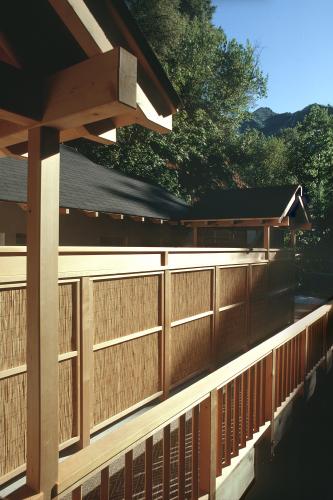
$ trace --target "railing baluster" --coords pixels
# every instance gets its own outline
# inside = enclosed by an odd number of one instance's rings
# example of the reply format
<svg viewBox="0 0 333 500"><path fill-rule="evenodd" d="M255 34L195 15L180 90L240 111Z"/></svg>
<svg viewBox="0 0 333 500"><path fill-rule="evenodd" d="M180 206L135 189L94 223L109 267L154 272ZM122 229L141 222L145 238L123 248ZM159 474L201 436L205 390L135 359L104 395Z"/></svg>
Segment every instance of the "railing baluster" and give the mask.
<svg viewBox="0 0 333 500"><path fill-rule="evenodd" d="M241 429L240 444L240 448L244 448L246 445L247 422L247 372L243 372L241 375Z"/></svg>
<svg viewBox="0 0 333 500"><path fill-rule="evenodd" d="M101 472L101 477L100 496L100 500L109 500L110 486L110 484L109 467L107 465Z"/></svg>
<svg viewBox="0 0 333 500"><path fill-rule="evenodd" d="M225 388L226 393L225 394L225 459L224 466L230 465L231 459L231 383L228 383Z"/></svg>
<svg viewBox="0 0 333 500"><path fill-rule="evenodd" d="M145 499L147 500L151 500L152 498L152 476L153 454L153 438L152 436L147 439L146 438L145 449Z"/></svg>
<svg viewBox="0 0 333 500"><path fill-rule="evenodd" d="M252 439L253 435L253 395L254 391L253 384L253 367L252 367L248 370L247 385L248 388L247 393L248 398L247 403L247 439Z"/></svg>
<svg viewBox="0 0 333 500"><path fill-rule="evenodd" d="M239 452L239 443L240 439L239 426L239 401L240 383L240 379L238 376L234 381L234 388L233 421L233 426L234 430L233 435L233 451L232 449L233 456L237 456Z"/></svg>
<svg viewBox="0 0 333 500"><path fill-rule="evenodd" d="M261 360L260 365L260 419L259 423L260 427L265 424L265 401L266 379L266 358L265 358Z"/></svg>
<svg viewBox="0 0 333 500"><path fill-rule="evenodd" d="M198 484L199 458L199 454L198 456L199 448L199 406L195 406L192 410L192 500L197 500L199 491Z"/></svg>
<svg viewBox="0 0 333 500"><path fill-rule="evenodd" d="M125 500L131 500L133 495L133 450L129 450L125 455Z"/></svg>
<svg viewBox="0 0 333 500"><path fill-rule="evenodd" d="M185 447L186 427L185 429L186 423L186 416L182 415L179 419L178 434L178 496L179 500L183 500L185 497Z"/></svg>
<svg viewBox="0 0 333 500"><path fill-rule="evenodd" d="M171 439L170 432L170 425L167 425L163 431L163 497L165 500L169 500L170 490L170 444Z"/></svg>
<svg viewBox="0 0 333 500"><path fill-rule="evenodd" d="M286 368L286 358L285 343L281 348L281 355L282 359L281 364L281 393L280 404L283 402L286 396L286 374L285 376Z"/></svg>
<svg viewBox="0 0 333 500"><path fill-rule="evenodd" d="M254 367L254 395L255 399L254 414L254 432L258 432L259 431L260 423L259 424L260 416L260 376L259 363L256 363Z"/></svg>
<svg viewBox="0 0 333 500"><path fill-rule="evenodd" d="M275 383L275 397L273 403L274 407L274 411L275 410L279 407L280 403L281 379L281 371L280 367L281 361L281 350L282 349L278 348L275 351L276 362L277 374L276 372Z"/></svg>
<svg viewBox="0 0 333 500"><path fill-rule="evenodd" d="M82 500L82 486L79 486L73 490L72 493L72 500Z"/></svg>
<svg viewBox="0 0 333 500"><path fill-rule="evenodd" d="M217 391L217 438L216 461L216 476L220 476L222 472L223 450L222 424L223 420L222 414L223 400L223 387Z"/></svg>
<svg viewBox="0 0 333 500"><path fill-rule="evenodd" d="M216 486L216 464L217 418L217 390L215 389L211 391L209 398L200 403L200 457L199 455L200 465L199 481L200 489L200 495L204 495L208 493L211 499L215 498Z"/></svg>

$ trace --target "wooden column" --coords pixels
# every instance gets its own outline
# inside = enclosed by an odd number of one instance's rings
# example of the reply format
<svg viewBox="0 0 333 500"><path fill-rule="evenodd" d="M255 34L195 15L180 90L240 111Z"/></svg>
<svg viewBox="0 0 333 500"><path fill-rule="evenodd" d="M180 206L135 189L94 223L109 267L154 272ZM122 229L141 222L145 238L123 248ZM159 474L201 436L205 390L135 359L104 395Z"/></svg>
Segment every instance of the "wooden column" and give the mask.
<svg viewBox="0 0 333 500"><path fill-rule="evenodd" d="M27 485L36 492L43 492L45 498L51 498L51 491L57 482L58 468L58 255L59 233L59 132L53 129L42 127L29 130L28 189L27 261Z"/></svg>
<svg viewBox="0 0 333 500"><path fill-rule="evenodd" d="M199 419L200 431L200 453L199 457L200 467L199 483L200 495L209 494L209 499L214 500L216 495L216 479L217 457L217 446L221 444L217 442L217 417L218 413L217 409L218 401L218 396L217 391L215 388L210 394L209 398L200 403L200 415Z"/></svg>
<svg viewBox="0 0 333 500"><path fill-rule="evenodd" d="M264 226L264 248L266 249L267 255L267 260L269 260L270 256L270 236L271 230L270 226Z"/></svg>

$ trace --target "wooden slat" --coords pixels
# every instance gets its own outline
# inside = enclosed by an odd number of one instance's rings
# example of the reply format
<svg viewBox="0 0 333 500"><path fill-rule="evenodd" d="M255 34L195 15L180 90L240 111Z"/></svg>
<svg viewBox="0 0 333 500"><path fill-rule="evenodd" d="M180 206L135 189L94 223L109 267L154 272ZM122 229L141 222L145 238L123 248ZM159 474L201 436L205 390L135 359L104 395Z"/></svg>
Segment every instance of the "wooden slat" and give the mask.
<svg viewBox="0 0 333 500"><path fill-rule="evenodd" d="M170 435L170 425L167 425L163 431L163 498L168 500L170 495L170 455L171 451L170 446L171 446Z"/></svg>
<svg viewBox="0 0 333 500"><path fill-rule="evenodd" d="M72 496L72 500L82 500L83 496L82 495L82 486L79 486L75 489L74 489L71 496Z"/></svg>
<svg viewBox="0 0 333 500"><path fill-rule="evenodd" d="M185 440L186 436L185 432L186 420L185 415L179 416L178 436L178 499L183 500L185 497Z"/></svg>
<svg viewBox="0 0 333 500"><path fill-rule="evenodd" d="M252 439L253 435L253 424L254 402L254 377L253 368L248 369L247 384L247 392L248 396L247 407L247 440Z"/></svg>
<svg viewBox="0 0 333 500"><path fill-rule="evenodd" d="M43 492L49 499L52 490L58 480L58 309L58 251L59 229L59 176L60 168L59 145L59 133L53 129L37 128L29 131L28 192L28 202L30 209L28 213L27 278L27 325L28 329L27 360L27 486L37 492Z"/></svg>
<svg viewBox="0 0 333 500"><path fill-rule="evenodd" d="M246 445L247 423L246 425L247 415L247 402L246 404L247 396L247 378L248 374L247 371L246 371L241 374L241 429L240 444L240 448L244 448Z"/></svg>
<svg viewBox="0 0 333 500"><path fill-rule="evenodd" d="M125 455L125 465L124 480L125 478L124 485L124 494L125 500L132 500L133 496L133 450L129 450Z"/></svg>
<svg viewBox="0 0 333 500"><path fill-rule="evenodd" d="M256 363L254 367L254 402L255 400L254 409L254 432L258 432L259 431L260 423L260 368L259 363Z"/></svg>
<svg viewBox="0 0 333 500"><path fill-rule="evenodd" d="M225 408L224 410L225 420L225 440L224 461L224 466L230 465L231 461L231 437L232 439L231 430L231 383L228 383L225 388L224 404Z"/></svg>
<svg viewBox="0 0 333 500"><path fill-rule="evenodd" d="M145 449L145 498L146 500L150 500L152 499L152 495L153 489L152 491L153 469L152 471L153 465L153 438L152 436L147 439L146 438Z"/></svg>
<svg viewBox="0 0 333 500"><path fill-rule="evenodd" d="M109 500L110 490L110 473L109 468L108 466L101 471L101 475L100 496L100 500Z"/></svg>
<svg viewBox="0 0 333 500"><path fill-rule="evenodd" d="M199 406L195 406L192 410L192 462L191 466L192 478L192 500L197 500L199 493L199 459Z"/></svg>
<svg viewBox="0 0 333 500"><path fill-rule="evenodd" d="M81 278L81 319L80 342L80 429L80 447L83 448L89 445L90 439L90 432L92 425L91 418L92 392L93 362L93 315L92 311L93 303L92 281L87 277Z"/></svg>
<svg viewBox="0 0 333 500"><path fill-rule="evenodd" d="M201 403L200 404L200 442L199 461L200 465L199 482L199 489L200 495L209 494L209 499L215 499L216 489L216 449L217 427L217 389L210 392L210 397Z"/></svg>
<svg viewBox="0 0 333 500"><path fill-rule="evenodd" d="M275 409L276 404L275 397L276 384L275 381L275 373L273 376L273 359L275 356L276 350L274 353L270 353L265 359L265 371L264 375L265 381L264 409L264 423L272 420L272 415Z"/></svg>
<svg viewBox="0 0 333 500"><path fill-rule="evenodd" d="M234 381L234 397L233 414L234 430L233 435L233 439L232 452L233 456L237 456L239 452L240 436L240 432L239 409L239 401L240 385L241 381L239 376Z"/></svg>
<svg viewBox="0 0 333 500"><path fill-rule="evenodd" d="M223 404L223 387L217 391L218 398L217 401L217 438L216 461L216 476L220 476L222 472L223 452L223 443L222 430L223 420L222 416Z"/></svg>
<svg viewBox="0 0 333 500"><path fill-rule="evenodd" d="M260 361L260 407L259 426L261 427L265 422L265 401L266 379L266 358L265 358Z"/></svg>

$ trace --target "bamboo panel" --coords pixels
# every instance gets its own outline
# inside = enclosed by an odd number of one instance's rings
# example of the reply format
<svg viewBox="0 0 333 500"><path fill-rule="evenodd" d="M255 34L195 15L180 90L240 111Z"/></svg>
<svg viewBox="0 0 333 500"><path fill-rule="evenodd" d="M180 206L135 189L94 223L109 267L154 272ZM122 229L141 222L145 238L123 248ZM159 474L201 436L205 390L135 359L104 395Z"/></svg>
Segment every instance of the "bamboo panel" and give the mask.
<svg viewBox="0 0 333 500"><path fill-rule="evenodd" d="M94 405L93 409L94 423L96 425L110 418L153 395L160 390L159 369L159 344L158 333L147 336L94 352Z"/></svg>
<svg viewBox="0 0 333 500"><path fill-rule="evenodd" d="M293 262L289 261L278 261L269 263L269 290L276 290L289 287L294 286L295 282L295 266Z"/></svg>
<svg viewBox="0 0 333 500"><path fill-rule="evenodd" d="M158 274L149 276L142 276L95 282L93 286L93 315L95 327L94 338L95 344L152 328L161 324L159 308L161 289L161 278Z"/></svg>
<svg viewBox="0 0 333 500"><path fill-rule="evenodd" d="M171 281L172 299L172 305L171 309L172 321L175 321L211 310L212 310L211 298L212 272L211 270L205 270L203 271L199 271L179 273L173 273Z"/></svg>
<svg viewBox="0 0 333 500"><path fill-rule="evenodd" d="M59 363L59 443L62 443L77 435L77 393L76 386L77 388L76 359L70 359Z"/></svg>
<svg viewBox="0 0 333 500"><path fill-rule="evenodd" d="M10 368L26 364L26 292L25 288L8 289L0 290L0 370L4 370Z"/></svg>
<svg viewBox="0 0 333 500"><path fill-rule="evenodd" d="M220 288L219 307L221 307L242 302L246 300L247 288L247 267L234 267L232 268L222 268L219 270L220 274Z"/></svg>
<svg viewBox="0 0 333 500"><path fill-rule="evenodd" d="M251 303L250 332L250 342L252 346L257 343L269 335L270 331L271 314L270 309L270 303L269 299L264 298L256 300Z"/></svg>
<svg viewBox="0 0 333 500"><path fill-rule="evenodd" d="M73 309L75 308L73 299L74 293L74 289L75 285L72 283L66 283L59 286L59 352L60 354L76 350L76 343L74 319L74 314Z"/></svg>
<svg viewBox="0 0 333 500"><path fill-rule="evenodd" d="M248 341L247 334L246 309L246 305L244 304L234 308L220 312L219 315L218 330L216 333L216 348L217 360L221 363L231 359L233 357L245 349Z"/></svg>
<svg viewBox="0 0 333 500"><path fill-rule="evenodd" d="M263 295L267 293L268 285L268 264L263 264L261 265L253 265L251 270L252 274L251 283L251 296L259 296Z"/></svg>
<svg viewBox="0 0 333 500"><path fill-rule="evenodd" d="M200 371L203 371L208 368L210 361L210 345L211 323L210 317L203 318L171 328L171 383L175 384L192 375Z"/></svg>
<svg viewBox="0 0 333 500"><path fill-rule="evenodd" d="M26 363L26 288L13 288L0 290L0 371L5 369L23 365ZM73 323L73 283L59 285L59 353L65 353L76 349L75 329Z"/></svg>
<svg viewBox="0 0 333 500"><path fill-rule="evenodd" d="M0 380L0 399L1 403L0 424L0 477L14 470L25 463L26 453L26 439L25 435L26 431L26 374L21 374L7 379Z"/></svg>
<svg viewBox="0 0 333 500"><path fill-rule="evenodd" d="M270 333L276 332L284 328L291 320L291 311L293 307L294 301L293 295L288 292L287 293L279 294L270 298L268 302L269 311L269 320L267 325L268 329L267 334L272 334Z"/></svg>

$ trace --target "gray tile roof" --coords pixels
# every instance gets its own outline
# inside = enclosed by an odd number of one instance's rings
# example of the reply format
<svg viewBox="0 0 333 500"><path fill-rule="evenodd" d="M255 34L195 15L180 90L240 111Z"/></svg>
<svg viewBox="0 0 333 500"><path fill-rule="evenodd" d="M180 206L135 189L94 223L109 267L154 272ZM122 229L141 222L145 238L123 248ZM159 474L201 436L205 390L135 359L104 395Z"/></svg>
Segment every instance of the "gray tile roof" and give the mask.
<svg viewBox="0 0 333 500"><path fill-rule="evenodd" d="M160 187L141 180L130 177L116 170L106 168L96 164L81 154L66 146L61 146L60 153L61 157L60 178L60 207L142 216L163 219L177 219L184 218L188 211L188 205L182 200L169 193ZM27 161L4 157L0 159L0 200L20 202L27 202Z"/></svg>
<svg viewBox="0 0 333 500"><path fill-rule="evenodd" d="M231 219L254 218L280 218L296 192L300 195L303 193L301 187L296 185L290 185L288 186L276 186L253 188L222 190L211 191L208 195L203 197L200 202L193 206L189 214L188 219ZM291 212L295 207L293 205Z"/></svg>

